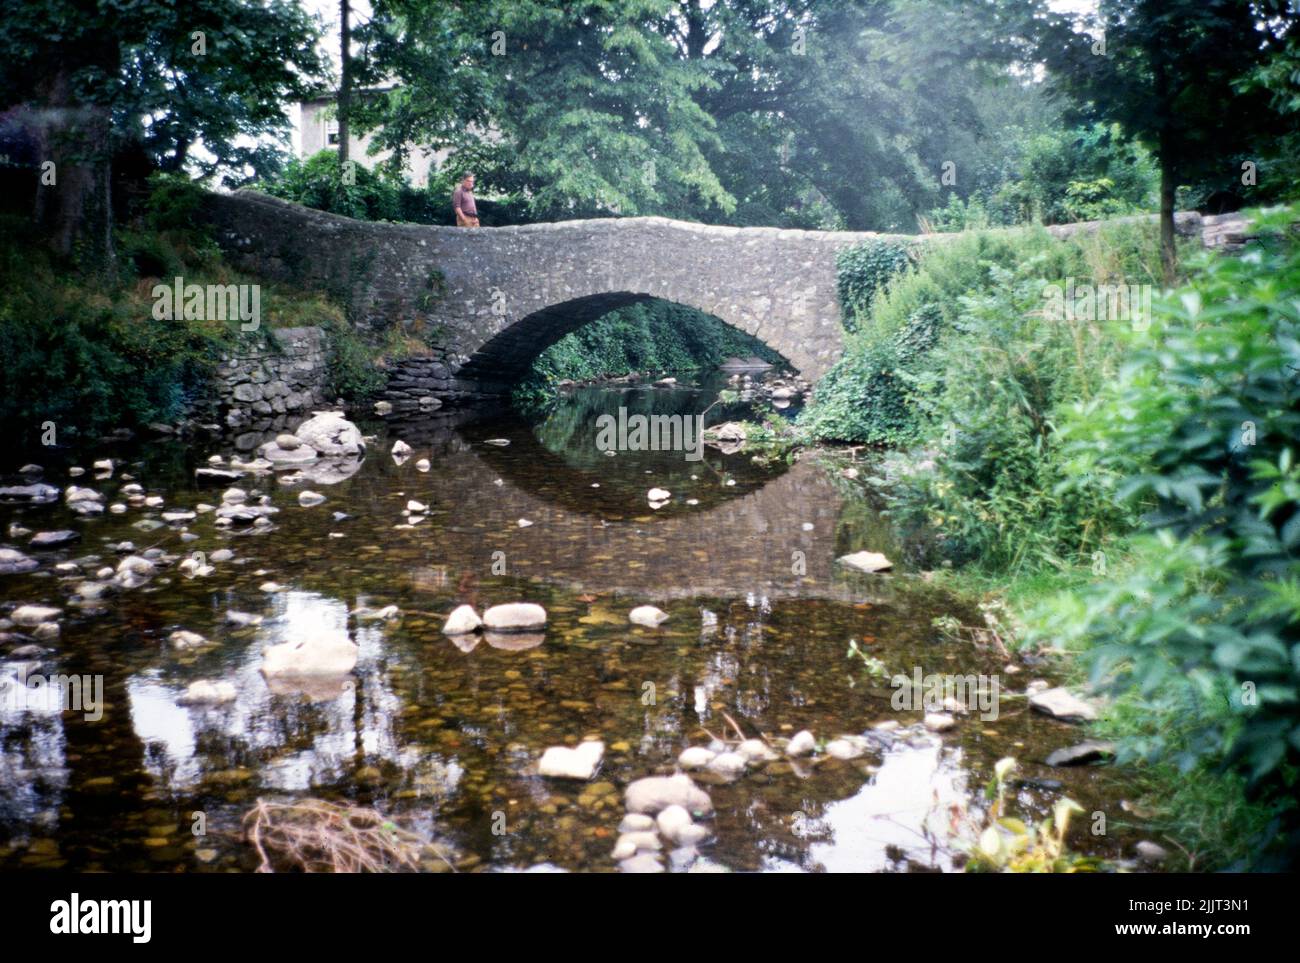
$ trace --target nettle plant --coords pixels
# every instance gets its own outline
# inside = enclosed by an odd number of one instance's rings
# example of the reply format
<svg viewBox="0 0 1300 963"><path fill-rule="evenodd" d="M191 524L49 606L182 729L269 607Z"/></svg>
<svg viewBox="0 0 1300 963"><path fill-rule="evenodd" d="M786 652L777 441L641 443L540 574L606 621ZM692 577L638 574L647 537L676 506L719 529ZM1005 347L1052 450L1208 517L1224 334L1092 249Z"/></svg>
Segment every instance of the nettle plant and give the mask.
<svg viewBox="0 0 1300 963"><path fill-rule="evenodd" d="M1293 209L1258 216L1260 240L1239 257L1206 256L1187 284L1160 299L1150 330L1131 332L1119 377L1091 402L1078 408L1065 428L1075 479L1105 480L1121 500L1144 508L1144 535L1135 544L1138 562L1117 579L1060 600L1044 632L1088 648L1094 681L1133 697L1150 710L1151 726L1131 747L1152 758L1173 758L1188 770L1204 759L1222 759L1243 768L1257 789L1288 795L1300 760L1300 463L1300 252Z"/></svg>

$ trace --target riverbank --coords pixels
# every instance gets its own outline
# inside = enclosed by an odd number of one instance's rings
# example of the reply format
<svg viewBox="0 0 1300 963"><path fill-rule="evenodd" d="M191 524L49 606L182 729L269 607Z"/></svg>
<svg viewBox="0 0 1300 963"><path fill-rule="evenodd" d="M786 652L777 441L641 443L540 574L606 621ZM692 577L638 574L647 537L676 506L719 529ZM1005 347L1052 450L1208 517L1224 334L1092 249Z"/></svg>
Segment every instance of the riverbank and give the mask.
<svg viewBox="0 0 1300 963"><path fill-rule="evenodd" d="M1059 652L1073 676L1111 699L1095 734L1117 741L1116 761L1141 777L1151 797L1135 809L1157 813L1187 868L1269 868L1291 863L1296 815L1287 737L1297 677L1285 654L1295 643L1288 618L1295 609L1291 590L1267 584L1294 571L1293 539L1283 531L1294 498L1277 487L1292 476L1293 406L1286 401L1291 317L1276 308L1278 292L1300 289L1291 211L1259 216L1255 245L1242 257L1185 252L1186 275L1173 292L1133 281L1158 276L1150 236L1099 233L1084 248L1034 237L966 238L963 254L933 252L872 284L844 359L820 384L813 404L795 426L776 433L788 456L809 444L846 439L883 447L868 476L912 561L967 598L1005 606L1022 628L1016 644ZM1129 292L1121 314L1101 313L1117 284ZM1266 524L1231 522L1233 505Z"/></svg>

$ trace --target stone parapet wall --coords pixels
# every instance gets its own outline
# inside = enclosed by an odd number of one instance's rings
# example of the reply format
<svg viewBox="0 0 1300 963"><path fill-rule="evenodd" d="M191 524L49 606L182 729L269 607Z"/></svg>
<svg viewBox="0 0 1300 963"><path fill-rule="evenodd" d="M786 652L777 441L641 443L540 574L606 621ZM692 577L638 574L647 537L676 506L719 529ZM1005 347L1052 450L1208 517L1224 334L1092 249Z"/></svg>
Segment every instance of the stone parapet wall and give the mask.
<svg viewBox="0 0 1300 963"><path fill-rule="evenodd" d="M213 390L216 417L223 428L260 440L265 433L293 426L327 403L328 363L326 334L320 327L298 327L269 330L246 336L232 353L222 357L216 371Z"/></svg>

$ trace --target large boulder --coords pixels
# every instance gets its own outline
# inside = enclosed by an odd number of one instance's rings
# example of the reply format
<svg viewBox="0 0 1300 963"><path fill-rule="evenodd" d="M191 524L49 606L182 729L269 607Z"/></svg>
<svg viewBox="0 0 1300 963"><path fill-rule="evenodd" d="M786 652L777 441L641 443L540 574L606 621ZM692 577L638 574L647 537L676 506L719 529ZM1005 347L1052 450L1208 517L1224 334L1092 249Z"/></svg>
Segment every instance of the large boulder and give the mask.
<svg viewBox="0 0 1300 963"><path fill-rule="evenodd" d="M360 455L364 450L364 441L358 428L344 417L342 412L315 412L313 417L302 423L295 432L296 436L319 454L332 457Z"/></svg>

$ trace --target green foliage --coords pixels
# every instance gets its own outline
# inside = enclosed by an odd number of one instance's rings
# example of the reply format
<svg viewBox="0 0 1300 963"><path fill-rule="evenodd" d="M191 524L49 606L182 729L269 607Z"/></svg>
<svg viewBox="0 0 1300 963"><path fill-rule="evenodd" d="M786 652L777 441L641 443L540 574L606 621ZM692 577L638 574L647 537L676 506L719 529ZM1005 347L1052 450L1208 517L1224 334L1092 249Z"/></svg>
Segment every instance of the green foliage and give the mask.
<svg viewBox="0 0 1300 963"><path fill-rule="evenodd" d="M27 102L55 108L67 105L42 101L68 95L76 106L99 105L111 108L114 141L138 143L161 170L221 176L231 186L245 181L250 173L267 173L279 164L290 127L284 106L306 96L326 72L316 45L320 28L297 0L266 0L254 4L238 0L135 0L129 3L81 3L74 0L35 0L29 3L6 3L0 41L0 102L7 106ZM195 31L203 33L203 51L195 51ZM72 124L81 111L67 111Z"/></svg>
<svg viewBox="0 0 1300 963"><path fill-rule="evenodd" d="M152 315L152 301L135 285L111 289L61 273L39 245L33 244L21 226L11 225L0 248L0 349L6 361L0 369L0 428L20 444L36 441L45 422L53 422L60 437L75 436L79 431L93 433L178 417L192 394L214 366L221 346L230 343L235 329L219 323L156 321Z"/></svg>
<svg viewBox="0 0 1300 963"><path fill-rule="evenodd" d="M1072 458L1070 486L1103 484L1126 504L1144 509L1144 535L1135 542L1141 561L1122 576L1060 599L1042 630L1069 644L1085 647L1094 681L1142 700L1150 709L1154 729L1137 747L1148 758L1172 760L1187 771L1205 759L1226 758L1248 777L1256 790L1281 799L1293 794L1300 741L1300 472L1295 462L1296 437L1300 434L1300 248L1291 232L1294 209L1258 219L1265 241L1240 257L1207 258L1188 284L1159 301L1155 324L1126 338L1123 364L1115 382L1077 409L1064 431ZM1287 842L1293 858L1300 849L1300 836ZM1173 735L1162 728L1171 718L1179 721Z"/></svg>
<svg viewBox="0 0 1300 963"><path fill-rule="evenodd" d="M1057 224L1085 220L1098 220L1157 209L1158 170L1148 151L1136 142L1126 139L1118 125L1099 123L1077 127L1059 126L1023 137L1012 149L1016 152L1014 164L1001 181L973 192L964 199L954 192L945 207L933 209L927 218L929 228L938 231L981 229L989 226L1037 223Z"/></svg>
<svg viewBox="0 0 1300 963"><path fill-rule="evenodd" d="M560 339L537 356L529 375L516 388L515 399L531 404L553 396L555 383L564 379L579 381L606 375L622 375L634 372L682 372L713 368L731 356L757 356L776 365L784 360L760 341L703 312L678 304L656 300L640 302L611 312Z"/></svg>
<svg viewBox="0 0 1300 963"><path fill-rule="evenodd" d="M1013 758L1004 758L995 765L995 775L985 790L990 803L986 821L975 842L967 847L970 858L966 865L966 872L1057 873L1090 872L1105 868L1100 859L1070 852L1065 842L1071 816L1085 812L1077 803L1065 796L1056 801L1052 815L1034 827L1007 813L1007 782L1017 765Z"/></svg>
<svg viewBox="0 0 1300 963"><path fill-rule="evenodd" d="M870 3L787 0L702 4L663 0L586 0L561 5L541 0L488 0L470 5L423 0L375 0L372 22L357 31L373 73L398 79L400 87L359 107L354 119L384 147L402 154L412 144L452 150L450 169L473 168L495 192L528 201L531 218L542 219L607 214L658 214L712 222L892 230L912 228L915 215L939 201L933 158L949 157L959 137L971 158L981 154L980 121L972 102L998 64L1014 59L999 11L939 0L945 15L909 0Z"/></svg>
<svg viewBox="0 0 1300 963"><path fill-rule="evenodd" d="M123 254L121 276L113 283L71 272L37 243L27 222L7 217L0 235L0 348L6 360L0 371L0 428L19 444L36 441L45 422L54 422L60 439L179 418L206 387L220 356L239 338L238 321L158 320L153 317L153 284L181 276L190 284L253 283L228 269L209 239L187 221L196 196L188 186L169 176L156 179L138 223L119 232L117 242ZM321 297L271 285L262 285L262 324L267 327L319 324L336 329L335 344L352 353L340 363L345 387L375 377L368 358L356 359L356 336L344 324L341 310Z"/></svg>
<svg viewBox="0 0 1300 963"><path fill-rule="evenodd" d="M431 196L381 172L372 171L358 162L351 169L354 183L345 183L335 150L322 150L306 160L292 160L280 177L257 184L258 188L271 195L317 209L358 219L376 221L412 220L435 224L446 219L435 211Z"/></svg>
<svg viewBox="0 0 1300 963"><path fill-rule="evenodd" d="M856 331L847 336L844 355L818 385L814 405L805 411L800 420L815 436L827 439L878 444L898 444L917 439L919 429L911 382L929 351L955 322L964 296L988 291L996 284L992 270L1019 264L1043 252L1053 252L1058 264L1053 271L1063 277L1072 248L1055 241L1044 231L969 233L917 246L917 267L897 273L872 299L869 316L860 316Z"/></svg>
<svg viewBox="0 0 1300 963"><path fill-rule="evenodd" d="M909 250L904 244L880 239L873 239L843 250L837 255L836 266L837 294L846 331L857 330L857 318L868 316L875 296L894 275L906 269L910 262Z"/></svg>
<svg viewBox="0 0 1300 963"><path fill-rule="evenodd" d="M1060 410L1095 391L1113 367L1114 337L1106 325L1046 317L1043 311L1048 256L1044 254L1011 268L992 267L990 290L963 298L963 308L950 333L909 380L928 441L937 449L933 467L899 485L890 511L906 529L927 525L937 532L943 555L957 563L978 559L981 565L1000 570L1017 569L1027 562L1057 564L1063 554L1073 558L1095 550L1101 537L1117 523L1117 513L1102 488L1080 486L1065 494L1055 491L1064 469L1054 426Z"/></svg>

